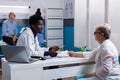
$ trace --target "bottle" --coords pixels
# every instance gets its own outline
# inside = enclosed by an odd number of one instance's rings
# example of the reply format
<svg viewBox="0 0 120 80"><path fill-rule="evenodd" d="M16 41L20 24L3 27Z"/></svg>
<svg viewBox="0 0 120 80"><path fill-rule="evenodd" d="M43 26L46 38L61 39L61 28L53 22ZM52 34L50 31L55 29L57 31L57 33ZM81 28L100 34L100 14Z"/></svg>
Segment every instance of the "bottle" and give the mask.
<svg viewBox="0 0 120 80"><path fill-rule="evenodd" d="M86 47L88 46L85 46L81 48L81 52L85 52L86 51Z"/></svg>

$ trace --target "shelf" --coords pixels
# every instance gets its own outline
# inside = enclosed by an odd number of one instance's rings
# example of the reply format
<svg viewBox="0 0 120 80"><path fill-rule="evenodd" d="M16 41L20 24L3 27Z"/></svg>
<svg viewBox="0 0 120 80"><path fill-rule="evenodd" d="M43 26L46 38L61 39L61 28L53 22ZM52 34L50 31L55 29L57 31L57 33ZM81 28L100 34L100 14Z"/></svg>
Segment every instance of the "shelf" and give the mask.
<svg viewBox="0 0 120 80"><path fill-rule="evenodd" d="M59 37L57 36L53 37L53 36L46 39L49 39L47 40L59 39L63 39L63 37Z"/></svg>
<svg viewBox="0 0 120 80"><path fill-rule="evenodd" d="M63 28L63 26L48 26L48 28L46 29L51 30L62 30Z"/></svg>
<svg viewBox="0 0 120 80"><path fill-rule="evenodd" d="M62 47L63 49L63 9L61 8L47 8L46 11L45 18L45 22L46 30L45 28L46 32L46 35L47 47L56 46Z"/></svg>
<svg viewBox="0 0 120 80"><path fill-rule="evenodd" d="M59 17L55 16L50 17L49 15L48 19L63 19L63 17L62 17L57 16Z"/></svg>
<svg viewBox="0 0 120 80"><path fill-rule="evenodd" d="M61 29L63 28L63 25L48 25L48 29L51 28L49 29L53 28L58 29L58 28Z"/></svg>

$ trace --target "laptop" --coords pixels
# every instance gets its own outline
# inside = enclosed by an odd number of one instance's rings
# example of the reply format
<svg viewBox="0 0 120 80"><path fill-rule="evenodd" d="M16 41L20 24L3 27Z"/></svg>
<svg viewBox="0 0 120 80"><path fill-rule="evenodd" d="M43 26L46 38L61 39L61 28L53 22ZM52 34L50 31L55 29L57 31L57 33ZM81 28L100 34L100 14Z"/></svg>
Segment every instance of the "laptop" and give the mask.
<svg viewBox="0 0 120 80"><path fill-rule="evenodd" d="M10 46L6 45L8 46L0 46L4 55L5 59L9 62L13 62L22 63L31 63L39 60L37 59L32 59L28 57L26 50L24 46Z"/></svg>

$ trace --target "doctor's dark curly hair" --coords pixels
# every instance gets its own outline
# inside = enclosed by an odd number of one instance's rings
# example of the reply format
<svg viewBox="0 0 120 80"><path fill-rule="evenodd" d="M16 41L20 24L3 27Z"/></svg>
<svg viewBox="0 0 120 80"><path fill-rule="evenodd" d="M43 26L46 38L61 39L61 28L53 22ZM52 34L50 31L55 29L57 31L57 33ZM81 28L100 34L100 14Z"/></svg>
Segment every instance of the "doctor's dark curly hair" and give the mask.
<svg viewBox="0 0 120 80"><path fill-rule="evenodd" d="M30 15L29 22L30 26L31 26L38 23L39 20L43 20L44 19L40 16L36 15L32 15L31 17Z"/></svg>
<svg viewBox="0 0 120 80"><path fill-rule="evenodd" d="M35 14L36 15L41 16L41 13L40 8L38 8Z"/></svg>

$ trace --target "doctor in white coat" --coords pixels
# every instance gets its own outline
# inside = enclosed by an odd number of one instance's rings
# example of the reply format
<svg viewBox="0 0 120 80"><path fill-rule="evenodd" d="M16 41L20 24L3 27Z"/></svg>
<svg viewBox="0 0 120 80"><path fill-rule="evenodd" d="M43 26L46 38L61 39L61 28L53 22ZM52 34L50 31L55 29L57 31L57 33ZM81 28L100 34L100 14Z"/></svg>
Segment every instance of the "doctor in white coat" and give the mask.
<svg viewBox="0 0 120 80"><path fill-rule="evenodd" d="M89 53L87 52L82 52L78 53L72 52L67 53L70 55L68 56L75 57L80 57L91 58L95 60L96 66L95 72L90 74L87 74L83 77L87 77L83 79L77 79L80 80L120 80L120 71L118 59L118 52L115 46L109 38L110 38L111 30L109 25L107 24L101 24L100 26L99 24L94 33L94 34L96 41L101 45L96 48L96 49Z"/></svg>
<svg viewBox="0 0 120 80"><path fill-rule="evenodd" d="M41 33L42 31L43 24L43 20L41 16L34 15L30 17L29 20L30 28L27 28L24 30L23 31L18 39L16 46L24 46L26 48L27 52L27 54L29 57L34 56L43 56L41 57L46 56L48 56L49 55L53 57L55 57L57 55L56 51L60 48L58 46L54 46L50 48L41 48L39 45L38 41L38 37L37 36L36 37L37 33Z"/></svg>

